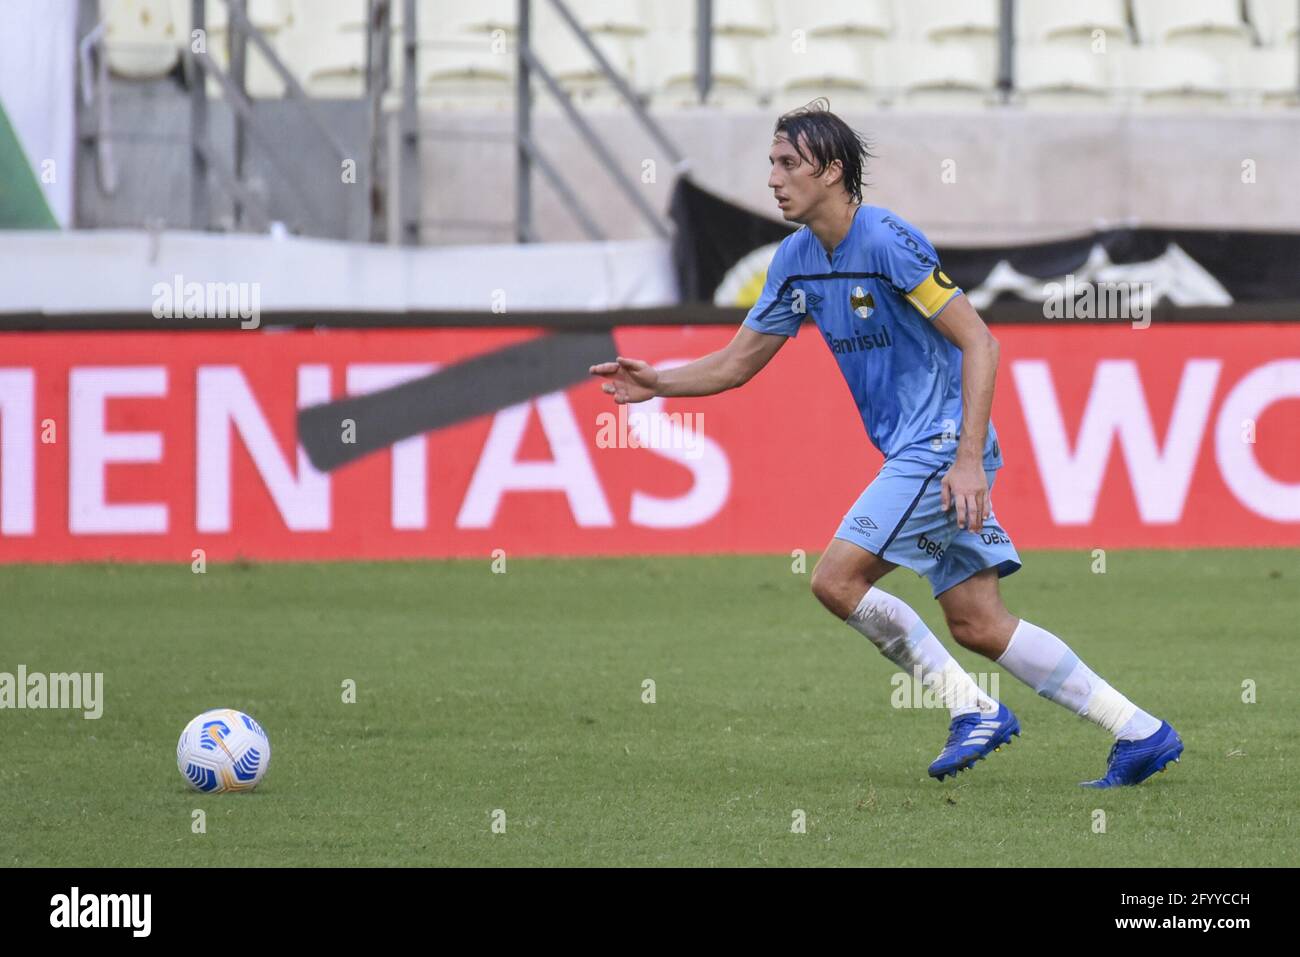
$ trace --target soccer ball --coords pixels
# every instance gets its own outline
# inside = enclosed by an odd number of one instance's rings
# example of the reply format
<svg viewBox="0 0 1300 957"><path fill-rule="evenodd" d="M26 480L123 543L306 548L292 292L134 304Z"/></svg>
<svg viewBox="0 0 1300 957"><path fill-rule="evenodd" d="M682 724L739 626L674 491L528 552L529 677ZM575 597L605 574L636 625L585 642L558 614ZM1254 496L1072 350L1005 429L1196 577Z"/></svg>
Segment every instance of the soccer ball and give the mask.
<svg viewBox="0 0 1300 957"><path fill-rule="evenodd" d="M193 789L207 793L251 790L261 781L269 764L271 753L269 740L263 728L250 716L234 709L214 709L198 715L182 730L177 747L177 767Z"/></svg>

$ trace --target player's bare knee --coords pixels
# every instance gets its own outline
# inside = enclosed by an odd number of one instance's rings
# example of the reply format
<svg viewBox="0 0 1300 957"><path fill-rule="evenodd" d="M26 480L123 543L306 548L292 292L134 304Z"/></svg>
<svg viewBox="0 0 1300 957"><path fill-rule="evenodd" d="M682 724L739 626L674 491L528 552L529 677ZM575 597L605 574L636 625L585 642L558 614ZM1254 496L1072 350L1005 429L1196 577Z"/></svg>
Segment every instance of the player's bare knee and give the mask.
<svg viewBox="0 0 1300 957"><path fill-rule="evenodd" d="M976 651L981 643L982 633L979 619L972 616L964 616L948 615L947 620L948 628L954 640L964 648Z"/></svg>
<svg viewBox="0 0 1300 957"><path fill-rule="evenodd" d="M813 595L829 610L834 610L831 605L835 602L836 592L833 575L820 563L813 570L810 581L810 585Z"/></svg>
<svg viewBox="0 0 1300 957"><path fill-rule="evenodd" d="M964 648L988 656L1001 645L1001 616L989 614L990 615L948 616L949 630L956 642Z"/></svg>
<svg viewBox="0 0 1300 957"><path fill-rule="evenodd" d="M820 564L814 568L811 578L811 588L813 593L826 609L841 619L847 619L856 608L867 588L865 584L855 585L851 579Z"/></svg>

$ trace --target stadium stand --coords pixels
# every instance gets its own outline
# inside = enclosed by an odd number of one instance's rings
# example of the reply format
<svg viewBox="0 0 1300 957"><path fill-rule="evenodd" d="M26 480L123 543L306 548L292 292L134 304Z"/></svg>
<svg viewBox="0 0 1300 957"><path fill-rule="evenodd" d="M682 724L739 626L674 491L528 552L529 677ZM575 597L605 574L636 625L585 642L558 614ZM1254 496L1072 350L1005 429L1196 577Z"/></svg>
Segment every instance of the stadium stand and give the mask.
<svg viewBox="0 0 1300 957"><path fill-rule="evenodd" d="M610 238L658 234L673 168L685 157L717 187L742 181L739 165L777 113L822 96L889 147L880 161L917 169L958 149L987 163L1037 165L1098 138L1130 144L1107 154L1150 166L1155 142L1169 159L1238 139L1232 123L1266 112L1272 125L1248 158L1271 170L1300 100L1296 3L1291 0L1074 0L1068 3L1016 0L1010 24L1001 23L1005 4L991 0L713 0L709 77L700 77L697 0L564 0L574 17L635 96L629 104L548 0L532 0L529 36L535 56L611 147L600 158L536 71L532 78L532 141L540 155L531 196L540 238L594 238L591 220ZM237 207L228 184L235 171L231 105L215 78L207 77L214 149L230 160L206 174L217 199L209 216L192 207L188 84L191 0L86 0L103 15L109 96L77 107L86 141L112 148L83 158L78 200L84 221L119 227L157 219L208 222L209 228L262 229L274 221L319 236L401 236L414 243L518 239L516 194L524 188L515 149L519 0L415 0L414 83L404 86L406 0L392 2L387 87L372 99L368 89L369 0L247 0L248 17L314 101L317 118L286 96L285 83L253 43L248 46L245 84L261 122L248 118L241 178L251 196ZM1167 209L1174 222L1195 220L1199 210L1173 196L1179 178L1151 173L1158 186L1131 184L1118 160L1088 203L1062 203L1059 182L1025 203L989 203L968 194L914 210L944 237L1039 236ZM358 163L363 190L348 191L342 204L319 179L290 175L286 158L309 152L326 172L334 162L321 148L321 120ZM1270 179L1219 207L1234 225L1288 223ZM229 70L231 27L226 0L206 0L206 53ZM637 178L650 157L659 162L659 182L614 190L584 188L621 166ZM678 155L647 136L640 110L666 129ZM420 177L419 202L401 205L416 190L384 187L384 178ZM1200 115L1217 116L1222 132L1180 127ZM159 138L175 145L169 164L145 144ZM1064 114L1073 118L1048 130L1033 114ZM315 196L284 200L290 180ZM751 205L764 202L760 180L744 196ZM547 163L576 187L564 195ZM476 200L484 180L506 185ZM948 116L941 130L926 126L937 111ZM634 192L655 210L636 210ZM83 17L82 36L96 23Z"/></svg>
<svg viewBox="0 0 1300 957"><path fill-rule="evenodd" d="M1287 0L1076 0L1070 3L1015 3L1014 103L1033 109L1285 108L1294 104L1295 70L1288 72L1298 41L1297 3ZM703 105L740 109L763 107L822 85L857 106L893 103L914 108L979 109L997 103L1000 5L994 0L826 0L811 5L795 0L715 0L713 7L713 89ZM419 95L437 109L502 109L513 95L516 0L419 0ZM669 111L700 105L695 74L695 5L689 0L568 0L572 12L646 104ZM310 93L322 97L360 97L364 91L366 0L248 0L248 14ZM177 67L178 48L189 40L189 0L100 0L108 26L109 67L123 79L161 78ZM619 109L620 99L548 2L535 4L534 46L565 89L589 109ZM254 49L248 54L247 87L259 99L284 96L283 82ZM208 0L208 53L228 66L225 2ZM400 81L402 3L395 4L390 85Z"/></svg>

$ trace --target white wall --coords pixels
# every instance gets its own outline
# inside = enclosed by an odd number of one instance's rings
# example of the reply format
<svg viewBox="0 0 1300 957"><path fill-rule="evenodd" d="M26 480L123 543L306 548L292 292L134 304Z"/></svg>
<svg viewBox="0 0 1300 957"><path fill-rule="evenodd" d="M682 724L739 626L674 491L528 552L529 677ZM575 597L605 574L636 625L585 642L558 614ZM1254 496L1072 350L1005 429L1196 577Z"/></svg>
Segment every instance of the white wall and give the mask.
<svg viewBox="0 0 1300 957"><path fill-rule="evenodd" d="M943 244L978 244L1058 237L1110 224L1300 230L1300 191L1294 187L1295 150L1300 141L1300 112L1193 114L1099 113L1056 115L1009 109L969 113L845 112L846 119L871 138L878 158L869 164L867 202L891 207ZM422 157L425 218L508 222L514 211L513 149L508 141L470 140L447 131L509 134L511 115L426 114ZM768 149L776 112L702 110L663 114L663 124L692 160L697 182L768 215L777 215L766 186ZM650 232L561 117L552 112L534 117L536 136L553 163L565 170L610 237L650 236ZM669 164L628 113L593 114L593 120L626 171L659 209L666 209L674 175ZM536 226L545 239L577 239L584 234L539 174L534 185ZM490 233L429 224L424 233L429 242L505 241L512 237L506 226ZM642 163L656 160L656 183L641 184ZM1254 159L1255 183L1242 182L1242 163ZM955 163L956 183L942 181L946 160Z"/></svg>

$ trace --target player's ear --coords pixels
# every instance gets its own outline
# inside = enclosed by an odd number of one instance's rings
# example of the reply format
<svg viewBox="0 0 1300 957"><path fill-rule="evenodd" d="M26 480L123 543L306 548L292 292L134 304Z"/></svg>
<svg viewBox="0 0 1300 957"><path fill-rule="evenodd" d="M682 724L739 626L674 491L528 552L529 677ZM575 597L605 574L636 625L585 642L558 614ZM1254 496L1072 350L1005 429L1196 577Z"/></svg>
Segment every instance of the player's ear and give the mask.
<svg viewBox="0 0 1300 957"><path fill-rule="evenodd" d="M834 186L839 184L843 178L843 164L841 160L836 159L827 164L822 177L824 184L829 187Z"/></svg>

